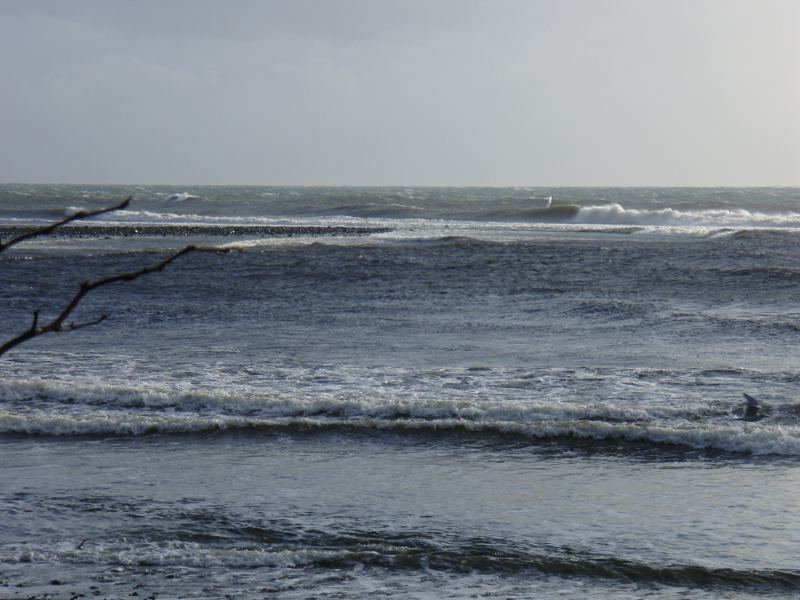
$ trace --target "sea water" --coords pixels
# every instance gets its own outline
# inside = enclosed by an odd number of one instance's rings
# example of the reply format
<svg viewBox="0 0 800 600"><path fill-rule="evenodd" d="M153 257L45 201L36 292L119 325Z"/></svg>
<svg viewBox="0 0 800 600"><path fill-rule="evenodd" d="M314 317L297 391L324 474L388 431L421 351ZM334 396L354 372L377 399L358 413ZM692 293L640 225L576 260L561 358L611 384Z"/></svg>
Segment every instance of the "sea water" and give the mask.
<svg viewBox="0 0 800 600"><path fill-rule="evenodd" d="M152 266L189 243L228 248L228 253L187 253L160 272L94 290L69 319L81 324L109 314L101 324L26 342L0 358L0 597L243 598L795 598L800 588L800 189L333 188L1 185L0 239L133 195L131 206L30 240L0 254L0 336L4 341L28 328L35 309L42 323L59 313L81 282ZM744 392L761 404L756 418L744 418Z"/></svg>

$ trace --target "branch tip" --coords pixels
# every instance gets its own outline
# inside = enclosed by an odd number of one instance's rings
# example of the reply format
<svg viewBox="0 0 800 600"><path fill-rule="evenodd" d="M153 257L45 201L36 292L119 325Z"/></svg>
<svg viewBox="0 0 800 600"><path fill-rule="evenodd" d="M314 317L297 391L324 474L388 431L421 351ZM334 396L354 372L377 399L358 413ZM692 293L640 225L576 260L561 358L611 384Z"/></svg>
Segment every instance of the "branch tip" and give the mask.
<svg viewBox="0 0 800 600"><path fill-rule="evenodd" d="M60 227L75 220L86 219L98 215L126 208L132 199L131 195L119 204L106 208L91 211L81 210L57 222L41 227L37 228L13 238L9 241L5 243L0 243L0 253L16 244L36 236L49 234Z"/></svg>

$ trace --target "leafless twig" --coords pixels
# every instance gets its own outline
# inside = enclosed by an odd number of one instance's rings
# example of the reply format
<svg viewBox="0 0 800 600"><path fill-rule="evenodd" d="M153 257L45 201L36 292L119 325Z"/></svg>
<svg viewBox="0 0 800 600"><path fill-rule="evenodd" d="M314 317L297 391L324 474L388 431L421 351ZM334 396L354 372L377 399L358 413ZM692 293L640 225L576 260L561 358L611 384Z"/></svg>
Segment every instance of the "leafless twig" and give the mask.
<svg viewBox="0 0 800 600"><path fill-rule="evenodd" d="M5 243L0 242L0 253L18 243L37 236L50 234L59 227L76 220L87 219L97 215L127 208L132 198L128 197L124 201L117 205L107 208L91 211L79 211L59 221L33 230L24 234L18 236Z"/></svg>
<svg viewBox="0 0 800 600"><path fill-rule="evenodd" d="M93 320L80 323L72 321L66 324L66 320L88 293L100 287L119 282L129 282L149 273L161 271L172 262L182 256L191 252L229 252L228 248L205 247L190 245L175 253L153 266L143 268L139 270L115 275L95 280L82 282L78 290L67 304L57 316L45 325L39 325L39 310L34 311L31 325L27 330L4 343L0 347L0 356L22 343L31 339L45 334L72 331L100 323L109 317L107 313Z"/></svg>
<svg viewBox="0 0 800 600"><path fill-rule="evenodd" d="M59 314L45 325L39 325L39 309L33 312L31 325L27 330L0 345L0 356L27 340L49 333L72 331L98 324L107 319L109 315L106 313L92 320L78 323L74 321L65 322L87 294L100 287L119 282L129 282L144 275L162 270L176 259L191 252L229 252L228 248L202 247L190 245L171 255L155 265L137 270L103 278L92 281L88 280L81 283L79 288ZM92 211L79 211L57 222L33 230L13 238L5 243L0 243L0 252L21 242L37 236L50 234L58 228L75 220L86 219L102 214L127 208L132 198L130 196L117 205Z"/></svg>

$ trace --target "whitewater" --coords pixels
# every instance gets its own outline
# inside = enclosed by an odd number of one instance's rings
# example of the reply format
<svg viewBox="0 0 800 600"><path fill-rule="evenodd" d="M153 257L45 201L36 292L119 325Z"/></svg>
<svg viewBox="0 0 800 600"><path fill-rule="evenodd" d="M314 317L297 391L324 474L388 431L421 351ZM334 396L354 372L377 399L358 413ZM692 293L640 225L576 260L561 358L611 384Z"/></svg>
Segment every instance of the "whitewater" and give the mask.
<svg viewBox="0 0 800 600"><path fill-rule="evenodd" d="M160 273L93 291L74 315L78 322L111 315L97 326L33 340L0 357L0 596L11 598L129 597L190 598L424 597L793 598L800 587L800 519L795 508L800 481L800 388L796 356L800 317L800 189L790 188L415 188L187 186L85 186L0 184L0 239L132 196L130 207L73 224L0 253L0 337L5 340L29 327L33 310L55 316L81 281L148 267L189 243L227 248L229 252L186 255ZM757 416L745 416L743 393L758 398Z"/></svg>

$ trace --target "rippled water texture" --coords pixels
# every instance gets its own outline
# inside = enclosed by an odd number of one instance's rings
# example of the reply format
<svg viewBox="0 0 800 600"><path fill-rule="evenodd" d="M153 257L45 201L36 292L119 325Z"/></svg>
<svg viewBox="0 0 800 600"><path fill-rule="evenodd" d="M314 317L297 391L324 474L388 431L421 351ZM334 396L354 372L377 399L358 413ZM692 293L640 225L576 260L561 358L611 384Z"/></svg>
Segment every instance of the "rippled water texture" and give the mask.
<svg viewBox="0 0 800 600"><path fill-rule="evenodd" d="M0 338L28 328L33 309L52 317L83 280L150 266L189 242L236 248L230 253L185 255L163 273L94 291L74 315L79 322L110 314L99 326L30 341L0 359L0 597L130 597L366 597L794 598L800 588L800 523L798 519L800 416L797 367L800 193L793 189L489 189L56 187L4 185L0 187L0 239L82 208L102 207L132 193L131 208L0 253ZM758 399L757 415L744 419L744 392ZM539 199L553 195L551 210Z"/></svg>

